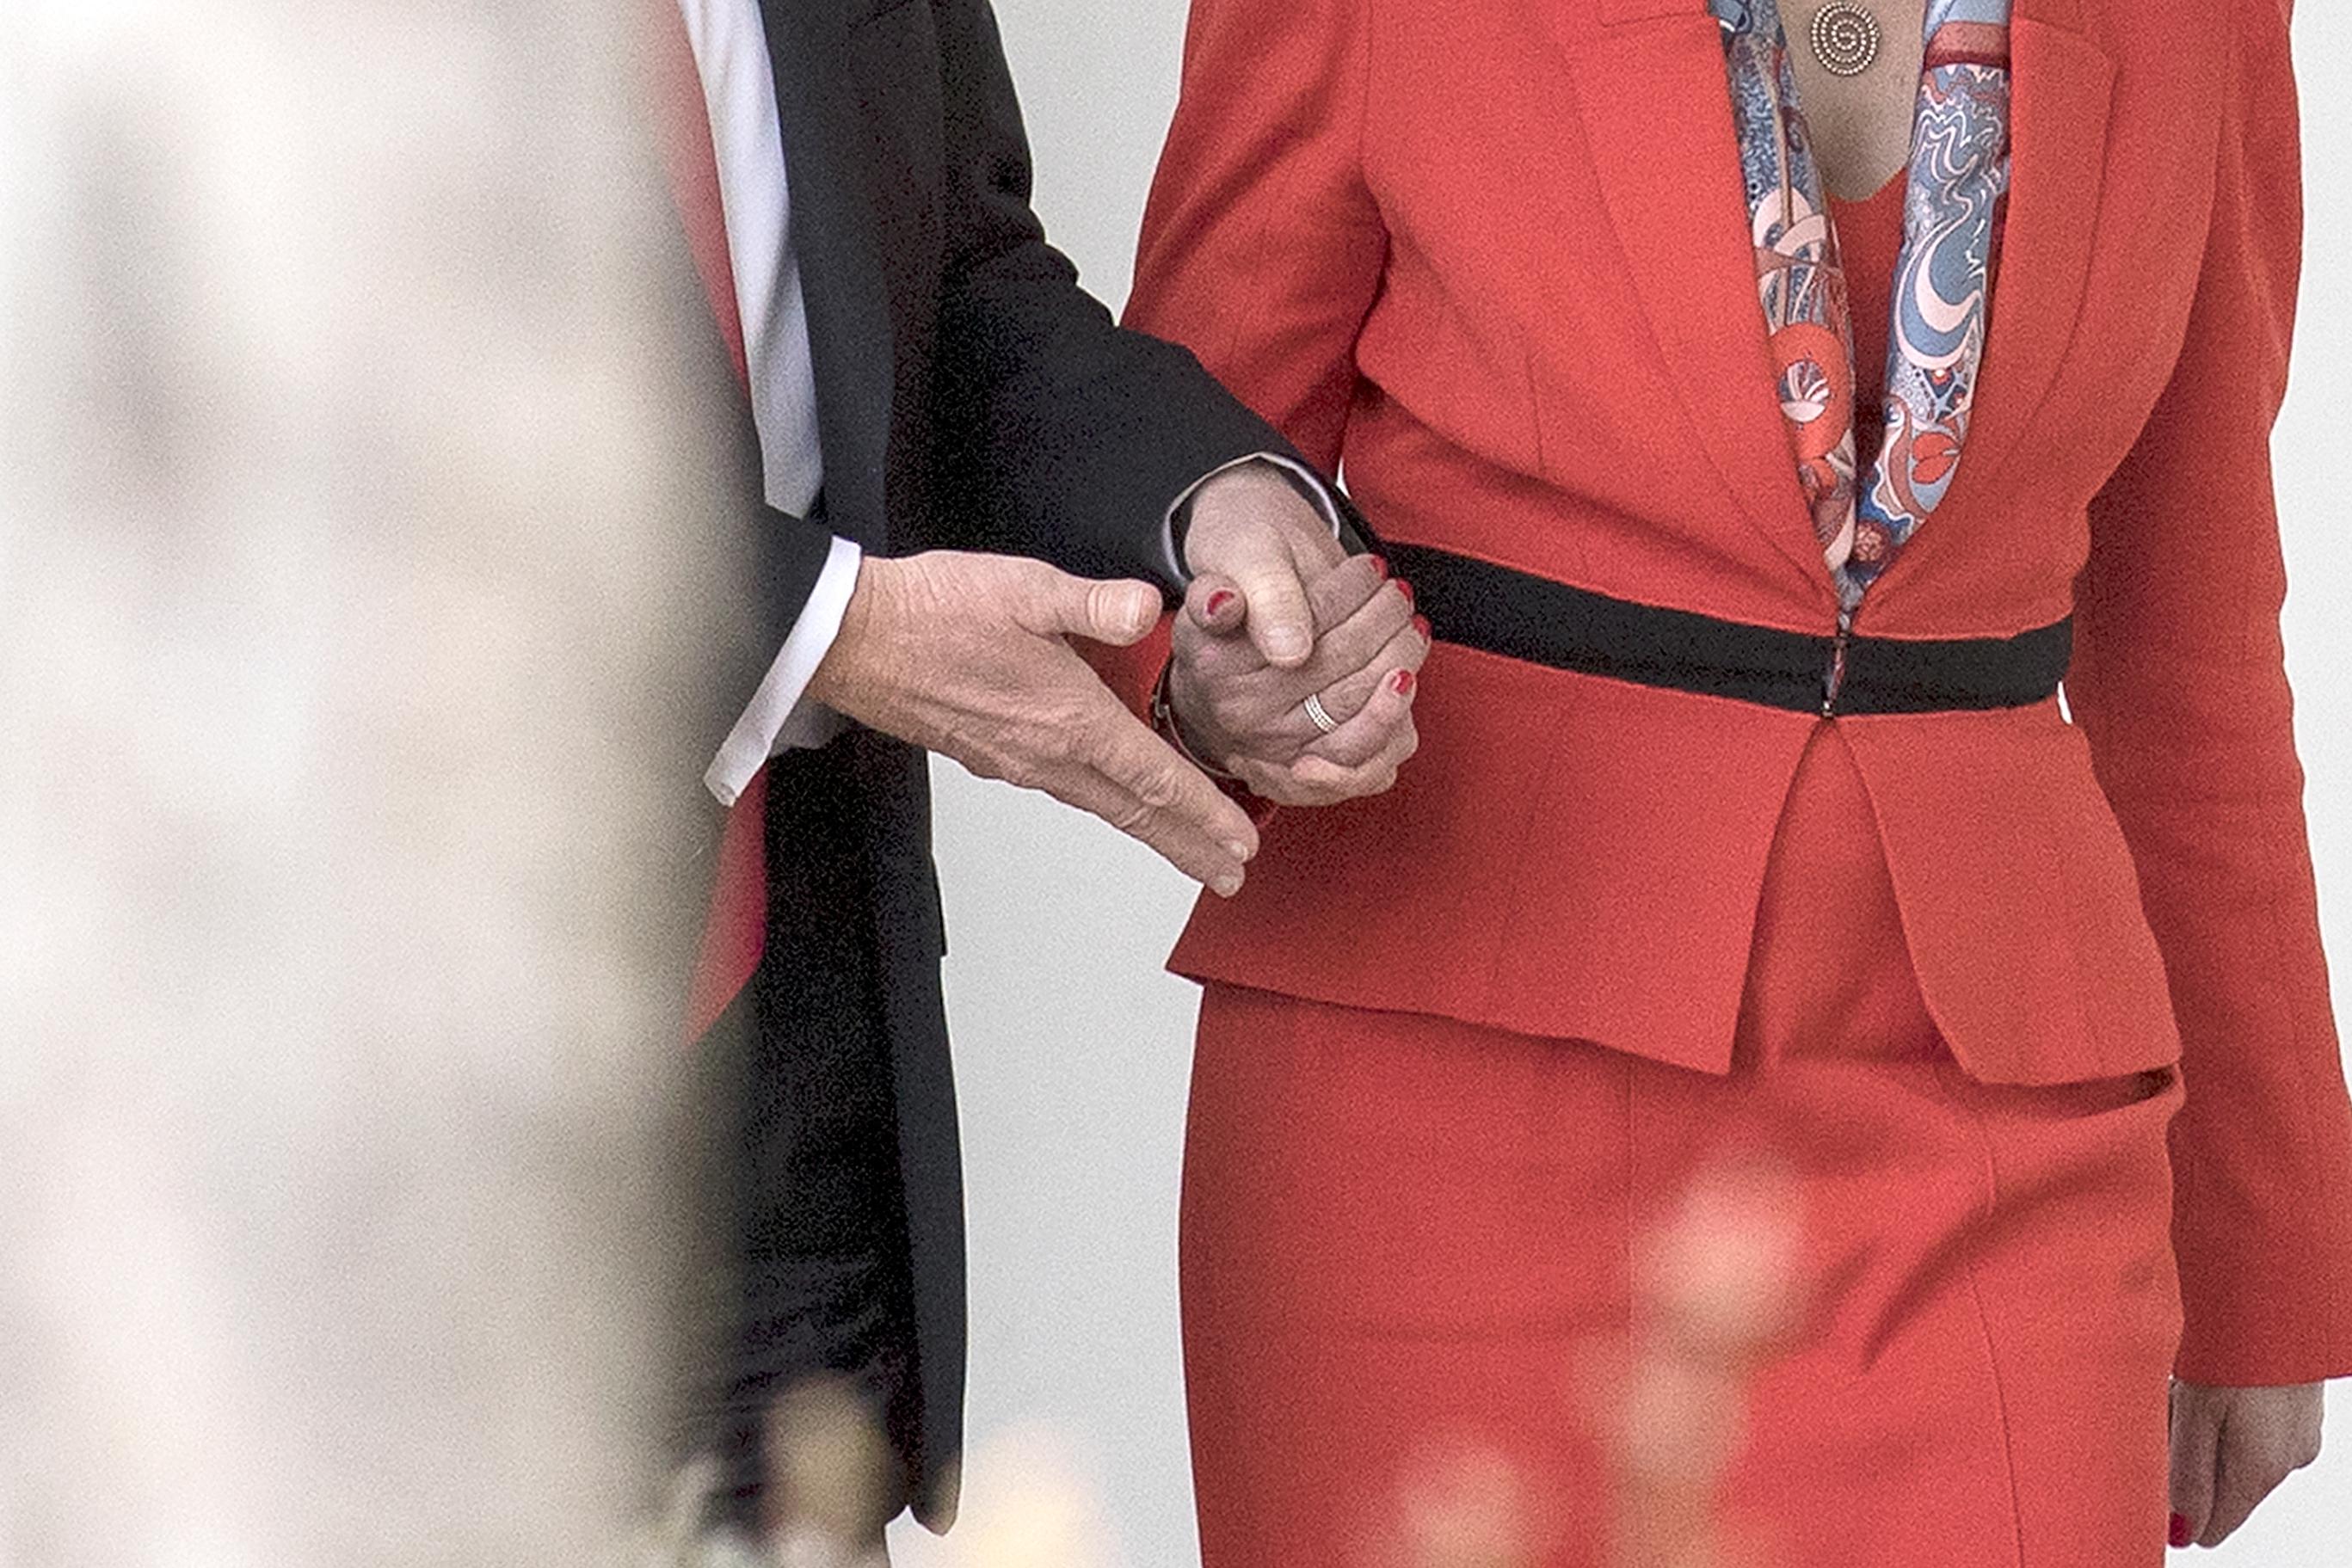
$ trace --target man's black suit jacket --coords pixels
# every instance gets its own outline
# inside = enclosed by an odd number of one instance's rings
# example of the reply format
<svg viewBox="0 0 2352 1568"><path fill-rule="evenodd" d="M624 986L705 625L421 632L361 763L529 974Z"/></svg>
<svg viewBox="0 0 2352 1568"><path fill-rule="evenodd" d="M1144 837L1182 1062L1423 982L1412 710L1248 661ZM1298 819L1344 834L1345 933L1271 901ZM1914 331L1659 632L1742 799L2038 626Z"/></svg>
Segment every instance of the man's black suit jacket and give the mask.
<svg viewBox="0 0 2352 1568"><path fill-rule="evenodd" d="M823 522L758 518L760 625L722 641L763 654L729 674L745 700L811 593L835 532L883 556L931 548L984 549L1039 556L1080 574L1146 578L1174 591L1163 540L1168 507L1203 474L1243 455L1292 450L1179 349L1118 328L1045 240L1029 205L1030 158L997 27L986 0L764 0L814 355L825 478ZM721 1028L751 1031L738 1176L745 1267L744 1321L730 1380L746 1494L758 1467L750 1414L793 1380L820 1370L857 1375L881 1405L917 1516L941 1529L954 1511L964 1375L964 1269L959 1140L939 974L944 939L929 851L927 766L913 748L860 730L820 751L782 758L771 773L769 956Z"/></svg>

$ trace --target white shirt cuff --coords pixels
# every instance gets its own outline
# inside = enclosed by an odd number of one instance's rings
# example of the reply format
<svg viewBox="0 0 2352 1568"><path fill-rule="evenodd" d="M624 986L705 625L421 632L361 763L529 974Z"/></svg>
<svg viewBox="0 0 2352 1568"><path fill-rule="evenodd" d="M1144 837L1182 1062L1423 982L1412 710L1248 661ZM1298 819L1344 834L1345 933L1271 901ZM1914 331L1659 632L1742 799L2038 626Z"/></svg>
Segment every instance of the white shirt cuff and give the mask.
<svg viewBox="0 0 2352 1568"><path fill-rule="evenodd" d="M821 746L841 729L845 721L831 710L803 699L808 684L836 637L857 581L863 553L856 544L836 535L817 581L778 655L705 774L705 785L722 804L731 807L766 760L783 750Z"/></svg>
<svg viewBox="0 0 2352 1568"><path fill-rule="evenodd" d="M1260 462L1276 465L1302 481L1338 538L1341 526L1339 509L1322 478L1310 468L1283 455L1268 452L1236 458L1203 475L1181 493L1167 510L1163 530L1163 549L1174 582L1189 582L1192 574L1185 566L1176 548L1174 524L1204 486L1217 477L1235 468Z"/></svg>

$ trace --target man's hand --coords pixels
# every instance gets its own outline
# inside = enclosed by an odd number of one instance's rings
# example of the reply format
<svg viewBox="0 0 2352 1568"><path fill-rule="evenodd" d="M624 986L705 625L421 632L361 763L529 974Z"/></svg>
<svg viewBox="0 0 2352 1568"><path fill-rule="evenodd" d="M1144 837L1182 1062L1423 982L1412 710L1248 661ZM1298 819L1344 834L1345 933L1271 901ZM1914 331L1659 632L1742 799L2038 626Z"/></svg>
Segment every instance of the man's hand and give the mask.
<svg viewBox="0 0 2352 1568"><path fill-rule="evenodd" d="M1199 587L1204 579L1208 591L1232 589L1247 608L1236 623L1266 663L1281 668L1299 667L1312 653L1316 630L1307 586L1346 558L1328 520L1299 495L1277 468L1260 461L1229 468L1210 478L1194 496L1184 539L1185 562Z"/></svg>
<svg viewBox="0 0 2352 1568"><path fill-rule="evenodd" d="M2325 1387L2319 1383L2273 1387L2213 1387L2178 1382L2172 1385L2170 1424L2172 1546L2217 1546L2244 1522L2257 1506L2286 1476L2315 1460L2320 1451Z"/></svg>
<svg viewBox="0 0 2352 1568"><path fill-rule="evenodd" d="M1196 755L1241 778L1255 794L1276 803L1316 806L1385 791L1419 745L1412 713L1419 670L1430 648L1427 624L1413 613L1408 589L1390 579L1380 559L1360 555L1328 570L1307 585L1305 597L1314 632L1309 658L1292 668L1276 666L1244 634L1257 608L1214 577L1195 580L1174 629L1169 697L1186 744ZM1324 732L1305 705L1312 695L1336 727Z"/></svg>
<svg viewBox="0 0 2352 1568"><path fill-rule="evenodd" d="M1124 646L1147 635L1159 618L1160 593L1145 582L1089 582L1026 559L955 552L934 552L901 559L866 558L839 632L807 687L809 697L871 727L950 757L975 773L1038 789L1097 816L1147 843L1195 880L1227 896L1238 890L1258 839L1246 815L1124 707L1064 640L1072 635Z"/></svg>

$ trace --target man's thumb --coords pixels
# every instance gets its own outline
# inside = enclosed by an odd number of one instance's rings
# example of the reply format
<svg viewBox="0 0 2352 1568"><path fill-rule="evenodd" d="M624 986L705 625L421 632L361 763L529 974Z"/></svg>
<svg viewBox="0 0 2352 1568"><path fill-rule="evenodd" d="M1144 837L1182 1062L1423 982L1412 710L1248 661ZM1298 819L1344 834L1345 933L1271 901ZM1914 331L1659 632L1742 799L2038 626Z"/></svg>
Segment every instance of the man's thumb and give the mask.
<svg viewBox="0 0 2352 1568"><path fill-rule="evenodd" d="M1270 664L1286 668L1304 664L1313 650L1315 632L1312 613L1305 590L1293 568L1286 562L1268 562L1236 574L1248 612L1247 631L1259 653Z"/></svg>
<svg viewBox="0 0 2352 1568"><path fill-rule="evenodd" d="M1161 612L1161 597L1157 588L1139 580L1091 580L1057 573L1048 594L1047 611L1052 631L1116 646L1129 646L1139 641L1156 626Z"/></svg>

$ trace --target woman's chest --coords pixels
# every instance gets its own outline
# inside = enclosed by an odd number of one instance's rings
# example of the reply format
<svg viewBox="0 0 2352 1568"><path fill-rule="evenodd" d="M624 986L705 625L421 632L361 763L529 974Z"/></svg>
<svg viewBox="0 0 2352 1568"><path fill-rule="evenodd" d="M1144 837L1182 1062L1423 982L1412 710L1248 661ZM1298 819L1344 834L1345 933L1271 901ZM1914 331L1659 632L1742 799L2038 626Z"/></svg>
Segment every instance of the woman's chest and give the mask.
<svg viewBox="0 0 2352 1568"><path fill-rule="evenodd" d="M1878 190L1908 159L1925 47L1926 0L1792 0L1781 9L1786 37L1786 61L1827 191L1838 199L1858 200Z"/></svg>
<svg viewBox="0 0 2352 1568"><path fill-rule="evenodd" d="M1752 236L1721 31L1705 0L1498 0L1443 5L1370 0L1372 28L1363 168L1391 236L1389 285L1366 334L1370 374L1444 360L1448 338L1519 355L1544 428L1608 431L1615 419L1637 441L1689 423L1740 482L1769 483L1784 442L1769 387ZM2229 46L2227 31L2186 0L2014 0L2009 22L2011 172L1971 462L1981 474L2004 449L2026 439L2055 393L2086 472L2118 455L2152 403L2177 352L2202 254ZM1790 0L1793 26L1811 8Z"/></svg>
<svg viewBox="0 0 2352 1568"><path fill-rule="evenodd" d="M1637 199L1609 214L1621 223L1710 201L1736 225L1741 204L1715 202L1737 184L1738 160L1720 26L1704 0L1364 0L1370 16L1369 107L1363 143L1367 177L1392 228L1534 235L1547 224L1576 227L1613 188L1638 181ZM2181 199L2209 180L2228 44L2226 17L2202 0L2011 0L2008 27L2019 201L2040 200L2022 182L2036 172L2064 183L2063 195L2096 199L2069 221L2128 224L2145 213L2178 229ZM1921 59L1920 25L1924 0L1876 0L1884 44L1868 70L1842 79L1815 58L1808 39L1815 0L1783 0L1792 68L1816 140L1833 139L1861 154L1831 169L1832 193L1850 197L1872 192L1907 157Z"/></svg>

